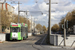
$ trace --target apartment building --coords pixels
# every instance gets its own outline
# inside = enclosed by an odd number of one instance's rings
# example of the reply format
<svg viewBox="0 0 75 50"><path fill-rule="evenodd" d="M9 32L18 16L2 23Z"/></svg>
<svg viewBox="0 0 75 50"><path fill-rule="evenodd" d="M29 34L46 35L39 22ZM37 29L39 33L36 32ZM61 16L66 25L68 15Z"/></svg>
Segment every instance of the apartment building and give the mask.
<svg viewBox="0 0 75 50"><path fill-rule="evenodd" d="M13 13L14 11L14 7L8 4L9 3L3 3L5 4L0 4L0 10L7 10L6 15L7 13L7 15L10 19L9 20L13 19L12 18Z"/></svg>
<svg viewBox="0 0 75 50"><path fill-rule="evenodd" d="M30 24L30 31L32 32L36 31L34 32L38 32L38 30L36 28L36 23L33 22L35 21L33 21L30 19L29 18Z"/></svg>
<svg viewBox="0 0 75 50"><path fill-rule="evenodd" d="M2 3L4 4L0 4L0 12L2 10L4 10L2 11L7 10L6 13L7 16L9 21L11 21L13 18L14 7L7 3ZM10 28L7 27L5 30L6 33L9 33L10 32ZM1 27L0 29L2 29ZM1 26L1 25L0 24L0 26Z"/></svg>

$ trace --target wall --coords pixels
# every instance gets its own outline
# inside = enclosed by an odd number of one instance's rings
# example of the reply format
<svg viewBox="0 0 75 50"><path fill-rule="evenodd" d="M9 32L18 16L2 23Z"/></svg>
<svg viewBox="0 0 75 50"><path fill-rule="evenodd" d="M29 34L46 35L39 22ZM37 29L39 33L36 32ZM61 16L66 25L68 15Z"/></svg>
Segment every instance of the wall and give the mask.
<svg viewBox="0 0 75 50"><path fill-rule="evenodd" d="M50 43L57 46L64 46L64 37L61 35L51 35L50 38L51 36L50 41ZM66 46L74 46L75 48L75 35L69 35L71 36L67 36L66 41Z"/></svg>
<svg viewBox="0 0 75 50"><path fill-rule="evenodd" d="M2 34L4 33L1 34L0 32L0 42L7 41L11 40L10 39L10 33ZM28 36L32 36L32 33L28 33ZM41 33L37 33L37 35L39 34Z"/></svg>
<svg viewBox="0 0 75 50"><path fill-rule="evenodd" d="M6 40L6 35L2 33L2 35L0 32L0 42L2 42Z"/></svg>
<svg viewBox="0 0 75 50"><path fill-rule="evenodd" d="M75 43L74 40L75 42L75 35L71 35L67 37L66 40L66 46L72 46L72 43L73 45L74 47L75 45ZM64 38L63 37L58 35L58 44L59 46L63 46L64 44ZM74 41L74 43L74 45L73 43Z"/></svg>
<svg viewBox="0 0 75 50"><path fill-rule="evenodd" d="M28 36L32 36L32 33L28 33Z"/></svg>

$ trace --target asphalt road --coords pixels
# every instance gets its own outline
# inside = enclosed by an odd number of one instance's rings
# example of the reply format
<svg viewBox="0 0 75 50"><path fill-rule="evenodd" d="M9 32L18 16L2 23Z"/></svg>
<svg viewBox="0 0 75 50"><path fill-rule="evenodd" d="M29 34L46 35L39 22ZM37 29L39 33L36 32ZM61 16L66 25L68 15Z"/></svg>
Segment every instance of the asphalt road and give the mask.
<svg viewBox="0 0 75 50"><path fill-rule="evenodd" d="M21 41L7 41L5 42L0 44L0 50L75 50L75 49L67 48L55 47L57 46L53 47L55 46L51 46L45 43L46 39L45 41L45 38L47 34L42 34L40 35L32 36L25 40Z"/></svg>

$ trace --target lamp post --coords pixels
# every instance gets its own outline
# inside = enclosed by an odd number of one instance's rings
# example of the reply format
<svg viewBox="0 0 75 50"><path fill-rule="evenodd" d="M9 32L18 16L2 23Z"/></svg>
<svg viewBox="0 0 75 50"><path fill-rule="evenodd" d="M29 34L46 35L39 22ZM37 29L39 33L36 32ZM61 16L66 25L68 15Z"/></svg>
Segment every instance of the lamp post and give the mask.
<svg viewBox="0 0 75 50"><path fill-rule="evenodd" d="M0 11L0 34L2 32L2 28L1 21L1 9ZM6 0L2 1L4 2L0 2L0 4L2 4L6 2Z"/></svg>

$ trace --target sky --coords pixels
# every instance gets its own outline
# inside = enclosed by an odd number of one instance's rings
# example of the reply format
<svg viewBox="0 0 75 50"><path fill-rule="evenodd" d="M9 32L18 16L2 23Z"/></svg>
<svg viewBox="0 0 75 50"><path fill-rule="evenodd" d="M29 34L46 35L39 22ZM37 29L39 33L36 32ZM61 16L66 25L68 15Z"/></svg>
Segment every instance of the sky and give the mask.
<svg viewBox="0 0 75 50"><path fill-rule="evenodd" d="M34 17L36 19L36 23L40 23L42 25L46 25L44 26L48 27L48 16L49 12L48 14L49 7L50 6L45 3L49 3L49 0L11 0L7 0L7 4L8 3L14 7L15 7L14 12L14 13L18 14L18 5L16 4L11 4L12 1L15 1L17 3L18 1L23 4L20 4L20 10L27 11L35 11L33 12L28 12L28 16L25 16L30 19L31 19L31 14L33 18L34 21ZM68 12L70 12L75 9L75 0L51 0L51 3L59 3L57 4L51 4L51 26L53 26L55 24L59 24L60 21L62 17L65 17ZM20 15L24 15L26 14L22 12ZM35 2L37 1L37 3ZM43 14L42 15L42 13L43 13Z"/></svg>

